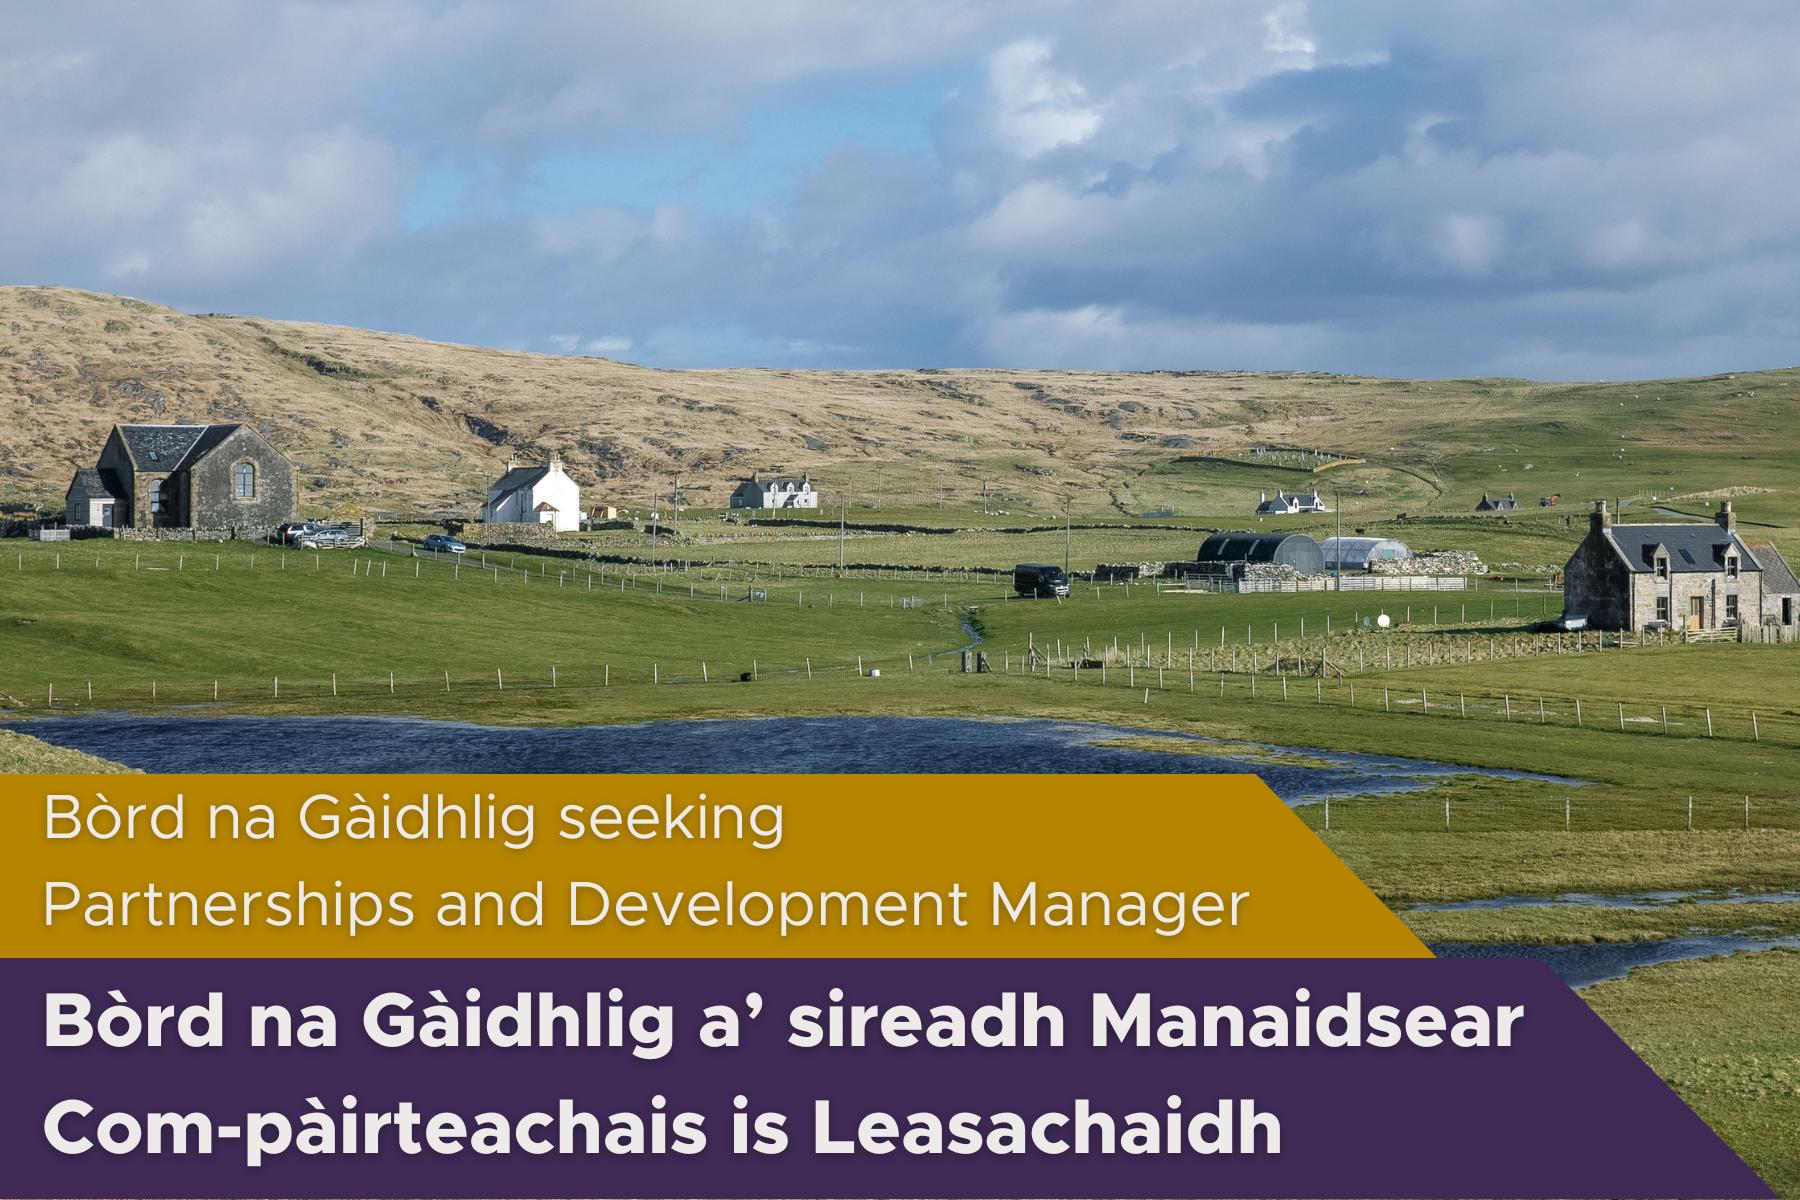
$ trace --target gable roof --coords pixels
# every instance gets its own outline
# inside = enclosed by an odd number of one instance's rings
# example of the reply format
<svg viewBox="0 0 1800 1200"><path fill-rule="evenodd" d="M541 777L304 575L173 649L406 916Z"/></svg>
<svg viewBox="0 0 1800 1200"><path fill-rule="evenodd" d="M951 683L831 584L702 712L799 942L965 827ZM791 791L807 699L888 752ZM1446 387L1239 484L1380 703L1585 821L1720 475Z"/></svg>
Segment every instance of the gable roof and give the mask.
<svg viewBox="0 0 1800 1200"><path fill-rule="evenodd" d="M1757 560L1735 533L1729 533L1715 523L1701 524L1637 525L1614 525L1602 531L1633 572L1642 573L1654 571L1654 550L1660 545L1668 551L1670 570L1676 573L1708 573L1722 570L1726 549L1736 547L1742 570L1760 570Z"/></svg>
<svg viewBox="0 0 1800 1200"><path fill-rule="evenodd" d="M137 468L158 471L174 471L210 427L198 424L121 424L116 427L129 457Z"/></svg>
<svg viewBox="0 0 1800 1200"><path fill-rule="evenodd" d="M120 500L123 493L115 478L108 478L112 473L93 468L81 468L76 470L67 493L68 497L91 500L96 499Z"/></svg>
<svg viewBox="0 0 1800 1200"><path fill-rule="evenodd" d="M520 488L533 485L548 475L550 469L548 465L518 466L509 468L494 484L490 485L490 491L497 491L503 494L512 492Z"/></svg>
<svg viewBox="0 0 1800 1200"><path fill-rule="evenodd" d="M137 469L152 471L175 471L189 467L243 427L240 423L214 424L121 424L116 427L129 457Z"/></svg>
<svg viewBox="0 0 1800 1200"><path fill-rule="evenodd" d="M1800 581L1772 543L1760 542L1750 544L1749 548L1763 572L1763 589L1765 594L1800 594Z"/></svg>
<svg viewBox="0 0 1800 1200"><path fill-rule="evenodd" d="M183 468L191 466L243 427L236 422L204 425L202 434L189 449L179 465Z"/></svg>

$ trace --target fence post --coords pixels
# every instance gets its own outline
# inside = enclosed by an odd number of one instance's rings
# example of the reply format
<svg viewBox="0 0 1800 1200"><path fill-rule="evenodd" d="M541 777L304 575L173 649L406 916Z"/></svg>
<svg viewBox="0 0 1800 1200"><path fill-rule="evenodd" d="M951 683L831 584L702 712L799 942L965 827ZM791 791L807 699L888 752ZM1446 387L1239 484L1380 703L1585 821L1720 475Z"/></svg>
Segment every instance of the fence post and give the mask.
<svg viewBox="0 0 1800 1200"><path fill-rule="evenodd" d="M1575 714L1578 727L1582 726L1583 721L1582 714L1581 703L1579 699L1574 700L1575 708Z"/></svg>
<svg viewBox="0 0 1800 1200"><path fill-rule="evenodd" d="M1709 706L1705 711L1707 734L1708 738L1713 736L1713 724Z"/></svg>

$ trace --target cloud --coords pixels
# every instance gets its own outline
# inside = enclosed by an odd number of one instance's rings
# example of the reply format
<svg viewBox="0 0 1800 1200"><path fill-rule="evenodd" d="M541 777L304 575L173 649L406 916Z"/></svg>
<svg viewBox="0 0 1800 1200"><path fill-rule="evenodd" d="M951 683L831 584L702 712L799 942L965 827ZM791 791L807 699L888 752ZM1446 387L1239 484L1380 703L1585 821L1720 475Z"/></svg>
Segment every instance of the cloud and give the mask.
<svg viewBox="0 0 1800 1200"><path fill-rule="evenodd" d="M1750 0L1724 14L1648 0L1627 19L1602 5L1143 0L1126 6L1059 1L848 6L825 0L600 7L547 1L519 20L516 8L492 1L28 6L13 14L0 62L0 280L117 289L195 309L354 323L455 340L694 365L1294 367L1400 374L1503 373L1613 376L1784 366L1796 357L1800 150L1788 127L1800 103L1790 48L1800 39L1800 9ZM657 195L654 172L609 187L634 150L681 142L666 163L705 162L718 180ZM739 158L758 173L756 201L708 205ZM883 137L842 117L876 97L905 97L883 113ZM543 163L591 165L546 189ZM791 129L804 155L756 142ZM916 122L916 137L893 138L896 119Z"/></svg>
<svg viewBox="0 0 1800 1200"><path fill-rule="evenodd" d="M1085 141L1099 130L1103 116L1089 101L1086 91L1078 81L1052 66L1050 45L1042 40L1027 39L1007 44L991 56L988 65L988 88L991 99L991 120L998 140L1014 154L1028 159L1062 146Z"/></svg>

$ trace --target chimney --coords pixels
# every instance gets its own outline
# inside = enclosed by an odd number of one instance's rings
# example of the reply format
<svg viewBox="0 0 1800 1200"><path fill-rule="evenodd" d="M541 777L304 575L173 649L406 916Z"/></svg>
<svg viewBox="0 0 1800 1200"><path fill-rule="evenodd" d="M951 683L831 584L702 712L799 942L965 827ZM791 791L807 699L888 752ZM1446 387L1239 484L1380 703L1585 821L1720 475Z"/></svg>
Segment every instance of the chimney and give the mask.
<svg viewBox="0 0 1800 1200"><path fill-rule="evenodd" d="M510 471L516 468L517 464L511 457L506 462L506 469Z"/></svg>
<svg viewBox="0 0 1800 1200"><path fill-rule="evenodd" d="M562 472L563 468L563 464L559 457L554 457L550 460L549 467L553 471Z"/></svg>
<svg viewBox="0 0 1800 1200"><path fill-rule="evenodd" d="M1591 518L1591 528L1595 533L1610 528L1612 524L1612 516L1604 499L1595 499L1594 508Z"/></svg>
<svg viewBox="0 0 1800 1200"><path fill-rule="evenodd" d="M1736 524L1735 515L1731 501L1727 499L1722 501L1715 519L1720 528L1729 533L1735 532Z"/></svg>

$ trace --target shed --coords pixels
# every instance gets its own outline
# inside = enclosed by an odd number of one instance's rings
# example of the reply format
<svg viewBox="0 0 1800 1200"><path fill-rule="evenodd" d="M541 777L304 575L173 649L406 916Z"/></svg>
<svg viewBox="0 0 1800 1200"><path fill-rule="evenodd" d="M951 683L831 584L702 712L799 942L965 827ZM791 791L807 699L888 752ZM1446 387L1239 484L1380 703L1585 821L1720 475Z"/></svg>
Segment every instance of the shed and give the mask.
<svg viewBox="0 0 1800 1200"><path fill-rule="evenodd" d="M1324 569L1324 558L1319 544L1307 535L1298 533L1259 533L1248 531L1226 531L1209 536L1199 548L1196 562L1202 566L1222 567L1230 565L1252 563L1285 565L1302 574L1320 574Z"/></svg>
<svg viewBox="0 0 1800 1200"><path fill-rule="evenodd" d="M1359 536L1342 537L1327 537L1320 545L1325 570L1354 571L1366 571L1376 562L1411 559L1413 553L1406 544L1395 539Z"/></svg>

